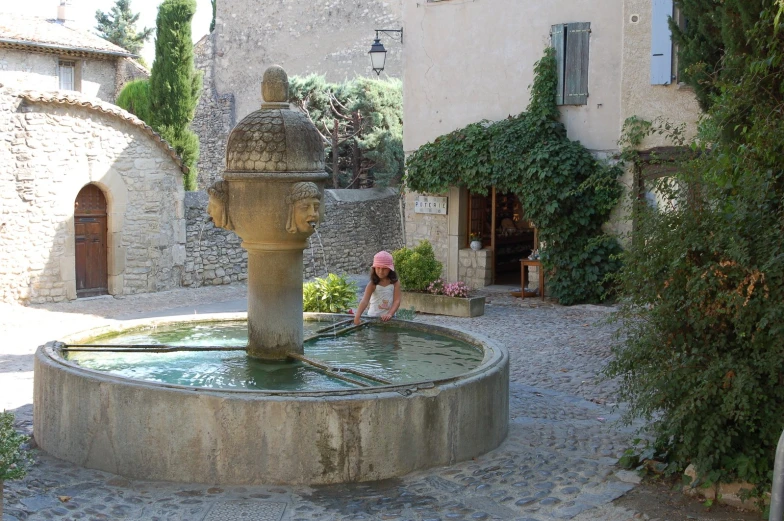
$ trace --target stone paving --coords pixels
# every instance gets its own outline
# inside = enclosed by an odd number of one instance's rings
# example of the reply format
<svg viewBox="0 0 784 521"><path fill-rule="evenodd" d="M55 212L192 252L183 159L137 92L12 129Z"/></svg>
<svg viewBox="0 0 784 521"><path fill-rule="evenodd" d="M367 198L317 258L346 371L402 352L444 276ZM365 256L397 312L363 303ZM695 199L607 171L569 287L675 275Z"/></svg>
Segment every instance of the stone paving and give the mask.
<svg viewBox="0 0 784 521"><path fill-rule="evenodd" d="M597 374L609 356L615 326L606 321L610 308L595 306L560 307L537 299L513 299L503 291L490 292L485 316L469 319L418 315L418 321L454 327L488 336L510 349L511 367L509 436L499 449L473 460L381 482L319 487L222 487L194 484L135 481L65 463L38 452L37 462L25 479L6 483L4 521L41 520L167 520L176 521L263 520L279 521L396 520L436 521L496 519L526 521L558 519L622 521L647 517L610 503L631 489L637 476L620 471L614 464L634 432L617 424L613 382L602 382ZM224 302L227 309L244 299L244 285L196 290L177 290L163 294L50 305L43 308L0 309L4 318L0 324L6 338L16 339L16 348L0 347L0 367L10 367L6 362L13 353L16 372L0 368L0 407L14 406L21 430L31 430L31 395L26 383L31 377L32 353L41 336L61 334L131 314L163 314L162 309L179 308L178 313L203 303ZM53 323L57 326L42 329L43 323Z"/></svg>

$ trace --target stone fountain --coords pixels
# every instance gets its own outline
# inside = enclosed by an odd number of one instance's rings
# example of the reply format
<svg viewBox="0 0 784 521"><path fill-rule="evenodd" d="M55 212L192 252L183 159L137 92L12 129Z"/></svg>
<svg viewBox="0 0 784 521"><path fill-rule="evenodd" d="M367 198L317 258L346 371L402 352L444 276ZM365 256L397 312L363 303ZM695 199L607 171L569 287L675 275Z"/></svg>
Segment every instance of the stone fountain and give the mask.
<svg viewBox="0 0 784 521"><path fill-rule="evenodd" d="M474 333L403 321L385 327L424 332L432 343L437 336L463 341L479 353L477 364L449 377L422 376L418 379L330 390L309 387L299 390L221 388L151 381L83 366L72 354L82 350L112 356L112 346L95 342L114 333L162 328L172 325L202 330L238 317L198 316L135 321L81 333L41 346L35 355L34 435L39 447L57 458L131 478L234 485L247 484L324 484L386 479L421 469L469 459L495 448L505 439L508 425L509 359L507 350ZM284 365L269 362L303 354L302 252L323 211L324 151L318 132L305 116L288 108L286 73L278 66L264 72L262 108L243 119L228 137L225 178L210 188L209 212L216 225L238 233L248 254L248 346L229 347L247 367L261 364L279 371ZM125 345L122 349L145 361L154 346ZM198 364L202 372L222 364L213 358ZM178 365L177 370L191 371L192 365ZM202 348L208 357L217 348ZM366 352L362 345L354 348L359 355Z"/></svg>
<svg viewBox="0 0 784 521"><path fill-rule="evenodd" d="M303 113L291 110L289 104L287 75L281 67L271 66L264 74L262 86L263 105L244 119L231 132L227 143L225 179L216 183L208 190L210 197L208 211L216 225L235 232L243 239L242 247L248 251L248 355L268 360L285 360L289 353L303 354L302 277L303 266L302 253L322 214L323 186L329 175L324 171L324 151L321 137L312 122Z"/></svg>

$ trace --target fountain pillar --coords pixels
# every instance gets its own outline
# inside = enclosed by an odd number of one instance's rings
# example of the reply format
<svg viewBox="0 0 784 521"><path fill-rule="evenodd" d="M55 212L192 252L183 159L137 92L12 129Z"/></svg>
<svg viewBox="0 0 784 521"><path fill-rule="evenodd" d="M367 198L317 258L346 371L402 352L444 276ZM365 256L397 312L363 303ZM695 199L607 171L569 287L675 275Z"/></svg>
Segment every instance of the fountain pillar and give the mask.
<svg viewBox="0 0 784 521"><path fill-rule="evenodd" d="M270 360L283 360L289 352L303 354L302 281L302 253L308 239L323 215L323 187L329 175L324 170L323 142L313 123L302 113L291 110L288 102L288 79L282 68L273 66L265 71L262 87L263 104L260 109L247 116L232 130L227 143L225 172L222 179L208 189L210 200L208 211L216 226L235 231L243 240L242 247L248 251L248 323L249 335L248 354L253 357Z"/></svg>

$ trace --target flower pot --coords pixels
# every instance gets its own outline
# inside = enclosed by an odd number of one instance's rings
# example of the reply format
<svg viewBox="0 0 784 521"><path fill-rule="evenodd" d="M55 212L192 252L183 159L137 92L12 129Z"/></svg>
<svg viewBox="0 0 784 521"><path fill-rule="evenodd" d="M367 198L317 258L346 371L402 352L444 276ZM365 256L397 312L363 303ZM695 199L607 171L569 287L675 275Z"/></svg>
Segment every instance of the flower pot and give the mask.
<svg viewBox="0 0 784 521"><path fill-rule="evenodd" d="M471 241L470 244L470 248L475 251L478 251L482 249L482 242L477 240L478 241Z"/></svg>
<svg viewBox="0 0 784 521"><path fill-rule="evenodd" d="M428 293L406 291L402 291L402 299L400 308L404 309L412 307L418 312L432 314L462 317L474 317L484 315L485 297L469 297L465 298L442 295L435 295Z"/></svg>

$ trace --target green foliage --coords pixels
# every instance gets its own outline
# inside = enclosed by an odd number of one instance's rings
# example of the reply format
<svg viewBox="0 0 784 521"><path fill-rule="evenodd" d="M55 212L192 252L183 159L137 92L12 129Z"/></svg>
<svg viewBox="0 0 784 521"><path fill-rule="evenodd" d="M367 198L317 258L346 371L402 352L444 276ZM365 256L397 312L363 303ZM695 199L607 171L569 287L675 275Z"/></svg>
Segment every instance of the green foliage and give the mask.
<svg viewBox="0 0 784 521"><path fill-rule="evenodd" d="M719 84L737 79L743 74L745 60L761 57L760 48L747 38L761 19L772 28L774 17L766 14L771 12L775 2L771 0L674 0L687 22L685 28L681 28L671 20L670 24L674 40L678 45L678 58L683 80L693 86L701 106L705 111L711 107L721 92Z"/></svg>
<svg viewBox="0 0 784 521"><path fill-rule="evenodd" d="M157 34L155 45L155 57L149 82L152 121L151 126L157 131L178 151L189 170L185 180L186 189L195 189L196 171L196 163L198 159L198 140L189 129L199 99L201 87L201 72L196 70L193 63L193 46L191 40L191 21L196 9L196 0L164 0L160 5L156 22Z"/></svg>
<svg viewBox="0 0 784 521"><path fill-rule="evenodd" d="M214 31L215 27L216 18L217 0L210 0L211 4L212 14L211 20L209 28L209 32L211 33Z"/></svg>
<svg viewBox="0 0 784 521"><path fill-rule="evenodd" d="M15 431L13 427L14 415L10 412L4 412L0 414L0 486L2 486L2 481L7 480L19 479L25 475L30 458L29 454L21 447L28 441L28 437L20 434Z"/></svg>
<svg viewBox="0 0 784 521"><path fill-rule="evenodd" d="M770 5L757 12L757 21L750 25L738 14L737 27L721 33L721 47L727 52L722 61L738 69L712 77L713 98L694 147L698 156L682 166L677 176L659 181L655 187L666 211L659 211L640 202L635 209L635 233L624 255L624 267L618 278L624 299L619 318L624 320L624 342L615 349L615 360L608 366L607 375L621 379L621 397L631 405L628 418L641 417L651 420L656 447L681 469L693 462L703 483L739 479L758 485L757 493L770 484L776 445L782 430L781 414L784 409L784 219L784 173L780 164L784 148L784 44L773 23L779 8ZM727 1L721 9L740 6L737 2Z"/></svg>
<svg viewBox="0 0 784 521"><path fill-rule="evenodd" d="M405 182L408 189L425 193L441 193L451 186L464 186L474 193L486 193L493 185L499 193L513 192L518 196L526 216L537 226L542 244L542 263L549 276L550 289L563 305L599 301L605 298L609 287L607 275L617 270L620 247L616 239L605 234L600 228L621 197L620 168L597 161L585 147L568 139L555 102L557 78L553 49L548 49L542 59L537 62L528 111L494 123L486 121L471 124L422 146L408 158Z"/></svg>
<svg viewBox="0 0 784 521"><path fill-rule="evenodd" d="M116 104L136 116L149 125L152 120L149 85L149 80L145 79L139 79L126 83L117 98Z"/></svg>
<svg viewBox="0 0 784 521"><path fill-rule="evenodd" d="M139 18L139 13L133 14L130 8L130 0L116 0L115 4L107 14L100 10L96 10L95 16L97 24L95 28L99 36L125 49L134 54L138 54L153 32L153 28L145 28L138 32L135 26Z"/></svg>
<svg viewBox="0 0 784 521"><path fill-rule="evenodd" d="M425 239L412 249L405 247L392 252L394 263L403 290L426 291L429 285L441 276L442 265L436 258L431 243Z"/></svg>
<svg viewBox="0 0 784 521"><path fill-rule="evenodd" d="M317 278L303 285L303 311L310 312L342 313L351 308L357 301L357 285L343 276L330 273L324 278Z"/></svg>
<svg viewBox="0 0 784 521"><path fill-rule="evenodd" d="M358 166L372 177L376 186L395 184L402 178L404 163L402 140L402 82L397 79L382 80L365 78L358 78L340 83L330 83L321 75L312 75L305 77L290 77L290 101L305 111L325 138L328 169L333 169L331 133L337 120L339 133L338 150L339 157L337 179L344 188L357 178L360 172L355 171L357 167L353 160L353 148L358 147L363 162ZM360 128L354 128L352 117L355 112L359 114ZM358 187L355 181L351 186Z"/></svg>

